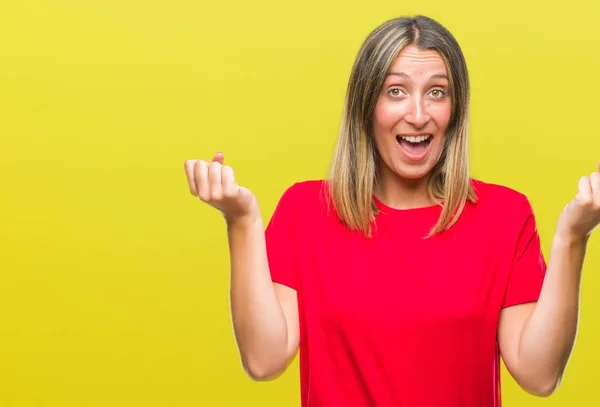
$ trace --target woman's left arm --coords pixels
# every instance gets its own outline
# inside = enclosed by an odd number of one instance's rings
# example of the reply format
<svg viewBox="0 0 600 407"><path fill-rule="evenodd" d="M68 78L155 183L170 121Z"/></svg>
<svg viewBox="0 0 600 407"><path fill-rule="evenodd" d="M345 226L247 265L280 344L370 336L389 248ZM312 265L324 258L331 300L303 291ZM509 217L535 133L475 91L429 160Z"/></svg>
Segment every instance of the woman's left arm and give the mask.
<svg viewBox="0 0 600 407"><path fill-rule="evenodd" d="M503 309L500 317L498 336L500 351L508 370L520 386L531 394L544 397L553 393L561 381L574 345L578 327L580 283L587 243L592 232L600 223L600 172L594 172L588 177L581 177L577 195L565 208L559 219L552 243L548 267L538 302L518 305Z"/></svg>

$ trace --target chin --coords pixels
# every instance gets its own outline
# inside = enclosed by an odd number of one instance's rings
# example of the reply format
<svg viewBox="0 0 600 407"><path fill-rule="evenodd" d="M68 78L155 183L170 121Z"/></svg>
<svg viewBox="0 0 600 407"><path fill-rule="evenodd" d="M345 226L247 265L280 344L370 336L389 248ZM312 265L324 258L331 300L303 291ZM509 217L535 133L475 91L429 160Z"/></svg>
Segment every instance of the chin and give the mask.
<svg viewBox="0 0 600 407"><path fill-rule="evenodd" d="M433 166L428 166L424 167L418 166L407 166L408 168L403 166L394 168L393 172L396 177L407 180L415 181L427 179L431 173ZM415 167L411 169L410 167Z"/></svg>
<svg viewBox="0 0 600 407"><path fill-rule="evenodd" d="M429 172L421 173L422 172L415 173L417 172L403 172L401 173L396 173L396 175L400 178L413 181L423 180L428 178L430 174Z"/></svg>

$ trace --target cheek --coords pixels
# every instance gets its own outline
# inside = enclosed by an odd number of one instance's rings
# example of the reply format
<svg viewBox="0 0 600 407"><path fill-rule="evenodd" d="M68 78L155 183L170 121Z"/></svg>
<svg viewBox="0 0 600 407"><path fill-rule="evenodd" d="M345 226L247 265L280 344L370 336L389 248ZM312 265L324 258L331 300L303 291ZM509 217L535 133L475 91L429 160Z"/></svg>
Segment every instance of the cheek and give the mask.
<svg viewBox="0 0 600 407"><path fill-rule="evenodd" d="M451 105L452 104L448 103L441 106L433 112L433 115L437 124L440 129L445 131L449 124L451 116Z"/></svg>
<svg viewBox="0 0 600 407"><path fill-rule="evenodd" d="M374 112L374 125L379 129L384 131L388 131L392 129L399 120L401 119L402 115L397 106L389 103L381 102L376 105Z"/></svg>

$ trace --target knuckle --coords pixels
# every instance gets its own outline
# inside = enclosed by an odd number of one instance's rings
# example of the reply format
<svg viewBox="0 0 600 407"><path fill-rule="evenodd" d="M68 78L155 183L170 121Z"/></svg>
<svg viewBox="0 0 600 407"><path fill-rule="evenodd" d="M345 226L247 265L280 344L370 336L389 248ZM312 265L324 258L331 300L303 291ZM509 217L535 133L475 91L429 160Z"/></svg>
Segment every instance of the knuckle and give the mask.
<svg viewBox="0 0 600 407"><path fill-rule="evenodd" d="M209 192L211 200L215 201L219 201L222 200L223 196L223 191L220 185L215 185L210 188Z"/></svg>
<svg viewBox="0 0 600 407"><path fill-rule="evenodd" d="M225 179L229 180L234 178L234 173L232 168L231 167L223 166L221 173L223 179Z"/></svg>
<svg viewBox="0 0 600 407"><path fill-rule="evenodd" d="M202 176L198 176L202 174L197 174L197 176L195 178L195 185L198 190L200 190L204 188L206 186L207 182L207 178Z"/></svg>
<svg viewBox="0 0 600 407"><path fill-rule="evenodd" d="M194 164L194 172L197 173L201 173L206 170L206 162L205 162L201 160L197 160Z"/></svg>
<svg viewBox="0 0 600 407"><path fill-rule="evenodd" d="M582 198L581 202L584 207L589 208L593 207L594 205L594 201L591 196L586 196Z"/></svg>

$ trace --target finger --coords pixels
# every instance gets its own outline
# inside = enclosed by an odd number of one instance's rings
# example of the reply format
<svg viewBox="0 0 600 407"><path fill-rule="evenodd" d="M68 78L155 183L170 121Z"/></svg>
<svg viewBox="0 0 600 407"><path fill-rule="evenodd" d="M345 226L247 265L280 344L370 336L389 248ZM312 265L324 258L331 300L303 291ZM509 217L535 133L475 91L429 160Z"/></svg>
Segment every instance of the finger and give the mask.
<svg viewBox="0 0 600 407"><path fill-rule="evenodd" d="M209 198L208 172L208 163L202 160L197 160L194 166L194 174L197 196L203 201L207 201Z"/></svg>
<svg viewBox="0 0 600 407"><path fill-rule="evenodd" d="M238 191L238 187L236 182L234 172L230 166L226 165L222 167L221 174L221 180L223 188L223 192L224 196L231 197L235 196Z"/></svg>
<svg viewBox="0 0 600 407"><path fill-rule="evenodd" d="M217 162L221 164L225 163L224 162L224 154L220 152L217 152L213 157L211 160L211 162Z"/></svg>
<svg viewBox="0 0 600 407"><path fill-rule="evenodd" d="M584 205L592 203L592 191L589 177L584 176L580 178L578 185L578 192L576 197L579 202Z"/></svg>
<svg viewBox="0 0 600 407"><path fill-rule="evenodd" d="M198 194L194 179L194 168L195 162L198 160L186 160L184 164L185 171L190 193L195 196Z"/></svg>
<svg viewBox="0 0 600 407"><path fill-rule="evenodd" d="M210 196L211 200L218 200L222 199L223 191L221 177L221 170L222 166L218 161L213 161L209 164L208 175L209 182Z"/></svg>
<svg viewBox="0 0 600 407"><path fill-rule="evenodd" d="M595 202L596 206L600 206L600 172L595 172L590 175L589 179L590 187L594 202Z"/></svg>

